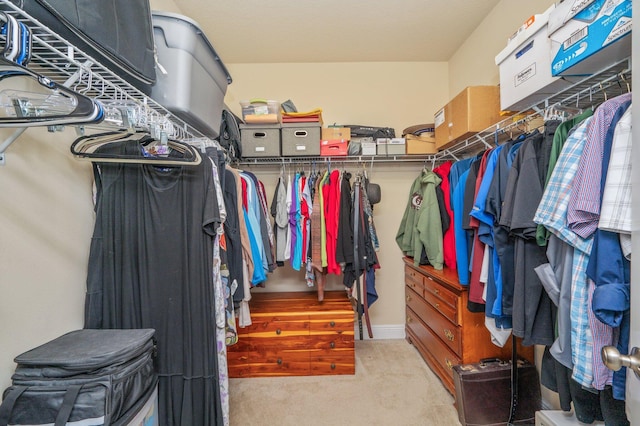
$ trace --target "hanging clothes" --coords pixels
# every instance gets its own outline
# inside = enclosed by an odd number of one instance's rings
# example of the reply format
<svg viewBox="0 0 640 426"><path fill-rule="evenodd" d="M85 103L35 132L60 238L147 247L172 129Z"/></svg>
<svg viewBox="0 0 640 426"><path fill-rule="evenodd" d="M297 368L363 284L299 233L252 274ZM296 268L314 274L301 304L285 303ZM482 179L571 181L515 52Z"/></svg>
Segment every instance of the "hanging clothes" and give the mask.
<svg viewBox="0 0 640 426"><path fill-rule="evenodd" d="M442 227L439 208L436 196L435 187L440 184L441 180L433 171L423 170L420 175L413 183L409 195L409 199L406 206L400 226L396 234L396 242L404 254L414 259L414 264L418 266L423 248L430 263L435 269L442 269L444 264L442 242Z"/></svg>
<svg viewBox="0 0 640 426"><path fill-rule="evenodd" d="M97 191L96 206L96 221L90 250L85 315L85 328L155 328L158 352L156 366L159 378L159 421L164 425L205 424L223 424L216 342L215 301L212 267L214 239L220 222L210 161L202 161L198 166L186 167L158 168L150 165L107 163L93 165ZM107 154L130 155L139 153L138 142L121 143L103 147Z"/></svg>

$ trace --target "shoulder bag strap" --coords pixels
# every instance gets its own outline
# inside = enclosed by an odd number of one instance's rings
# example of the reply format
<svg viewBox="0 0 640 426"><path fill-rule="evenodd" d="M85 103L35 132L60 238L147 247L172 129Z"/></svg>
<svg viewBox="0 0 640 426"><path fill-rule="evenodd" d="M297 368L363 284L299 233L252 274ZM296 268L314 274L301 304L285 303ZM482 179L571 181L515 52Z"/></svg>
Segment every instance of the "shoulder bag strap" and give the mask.
<svg viewBox="0 0 640 426"><path fill-rule="evenodd" d="M7 426L11 418L11 414L13 410L15 404L18 398L27 390L28 386L13 386L12 388L2 402L0 406L0 426Z"/></svg>

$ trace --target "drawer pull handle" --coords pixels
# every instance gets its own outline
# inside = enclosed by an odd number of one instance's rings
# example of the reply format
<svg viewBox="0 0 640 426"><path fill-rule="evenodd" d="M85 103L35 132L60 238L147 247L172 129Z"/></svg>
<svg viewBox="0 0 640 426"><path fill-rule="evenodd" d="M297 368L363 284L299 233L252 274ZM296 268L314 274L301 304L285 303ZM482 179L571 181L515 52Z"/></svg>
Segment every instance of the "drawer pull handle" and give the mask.
<svg viewBox="0 0 640 426"><path fill-rule="evenodd" d="M334 364L333 362L330 366L331 369L334 370L335 370L336 366L335 362Z"/></svg>
<svg viewBox="0 0 640 426"><path fill-rule="evenodd" d="M448 329L445 329L444 332L444 334L449 341L453 342L455 337L453 333Z"/></svg>
<svg viewBox="0 0 640 426"><path fill-rule="evenodd" d="M434 281L432 277L428 277L428 275L426 278L432 281Z"/></svg>
<svg viewBox="0 0 640 426"><path fill-rule="evenodd" d="M280 335L282 331L281 330L279 327L276 331L276 334L279 335Z"/></svg>
<svg viewBox="0 0 640 426"><path fill-rule="evenodd" d="M335 348L335 342L331 341L333 342L330 342L330 348L333 348L331 349Z"/></svg>
<svg viewBox="0 0 640 426"><path fill-rule="evenodd" d="M412 299L410 295L407 295L406 298L406 302L410 302Z"/></svg>
<svg viewBox="0 0 640 426"><path fill-rule="evenodd" d="M407 316L406 321L408 323L410 323L412 320L413 319L409 316Z"/></svg>
<svg viewBox="0 0 640 426"><path fill-rule="evenodd" d="M277 360L277 364L280 365L282 365L283 362L281 358L278 358Z"/></svg>
<svg viewBox="0 0 640 426"><path fill-rule="evenodd" d="M335 327L335 321L332 321L328 324L332 327Z"/></svg>
<svg viewBox="0 0 640 426"><path fill-rule="evenodd" d="M440 306L440 304L438 303L436 303L435 306L438 310Z"/></svg>
<svg viewBox="0 0 640 426"><path fill-rule="evenodd" d="M452 362L448 359L446 359L446 364L449 369L452 370L453 366Z"/></svg>
<svg viewBox="0 0 640 426"><path fill-rule="evenodd" d="M439 295L440 293L441 292L437 289L435 289L433 290L434 294Z"/></svg>

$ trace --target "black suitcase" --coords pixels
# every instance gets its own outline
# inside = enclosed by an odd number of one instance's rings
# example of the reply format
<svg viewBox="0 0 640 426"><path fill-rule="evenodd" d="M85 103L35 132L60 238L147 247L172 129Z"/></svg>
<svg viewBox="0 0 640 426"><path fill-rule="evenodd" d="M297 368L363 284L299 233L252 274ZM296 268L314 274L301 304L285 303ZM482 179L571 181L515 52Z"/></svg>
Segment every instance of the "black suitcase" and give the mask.
<svg viewBox="0 0 640 426"><path fill-rule="evenodd" d="M156 387L157 379L153 365L154 345L152 329L129 330L93 330L85 329L68 333L16 357L17 366L12 378L12 385L4 391L2 404L0 404L0 426L10 425L62 425L73 422L85 425L111 425L126 424L144 405Z"/></svg>
<svg viewBox="0 0 640 426"><path fill-rule="evenodd" d="M503 361L495 359L482 361L478 363L458 365L453 367L456 396L456 404L460 423L464 426L488 425L495 426L507 425L509 419L511 406L511 361ZM541 397L540 384L536 367L527 361L521 359L517 361L518 381L518 395L513 425L535 425L535 412L541 409Z"/></svg>
<svg viewBox="0 0 640 426"><path fill-rule="evenodd" d="M139 89L148 94L156 80L153 29L149 0L10 0L16 5L66 40Z"/></svg>

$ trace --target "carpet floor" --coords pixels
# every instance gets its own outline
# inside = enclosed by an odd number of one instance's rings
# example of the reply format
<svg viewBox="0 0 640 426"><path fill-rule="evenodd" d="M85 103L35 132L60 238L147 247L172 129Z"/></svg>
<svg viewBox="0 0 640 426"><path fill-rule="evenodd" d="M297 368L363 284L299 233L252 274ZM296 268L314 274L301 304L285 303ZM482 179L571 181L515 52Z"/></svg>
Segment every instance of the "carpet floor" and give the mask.
<svg viewBox="0 0 640 426"><path fill-rule="evenodd" d="M459 426L454 400L423 360L417 350L403 339L393 340L367 340L355 342L356 375L254 378L230 379L230 426L260 425L279 426L298 425L311 426L361 426L379 425L402 426Z"/></svg>

